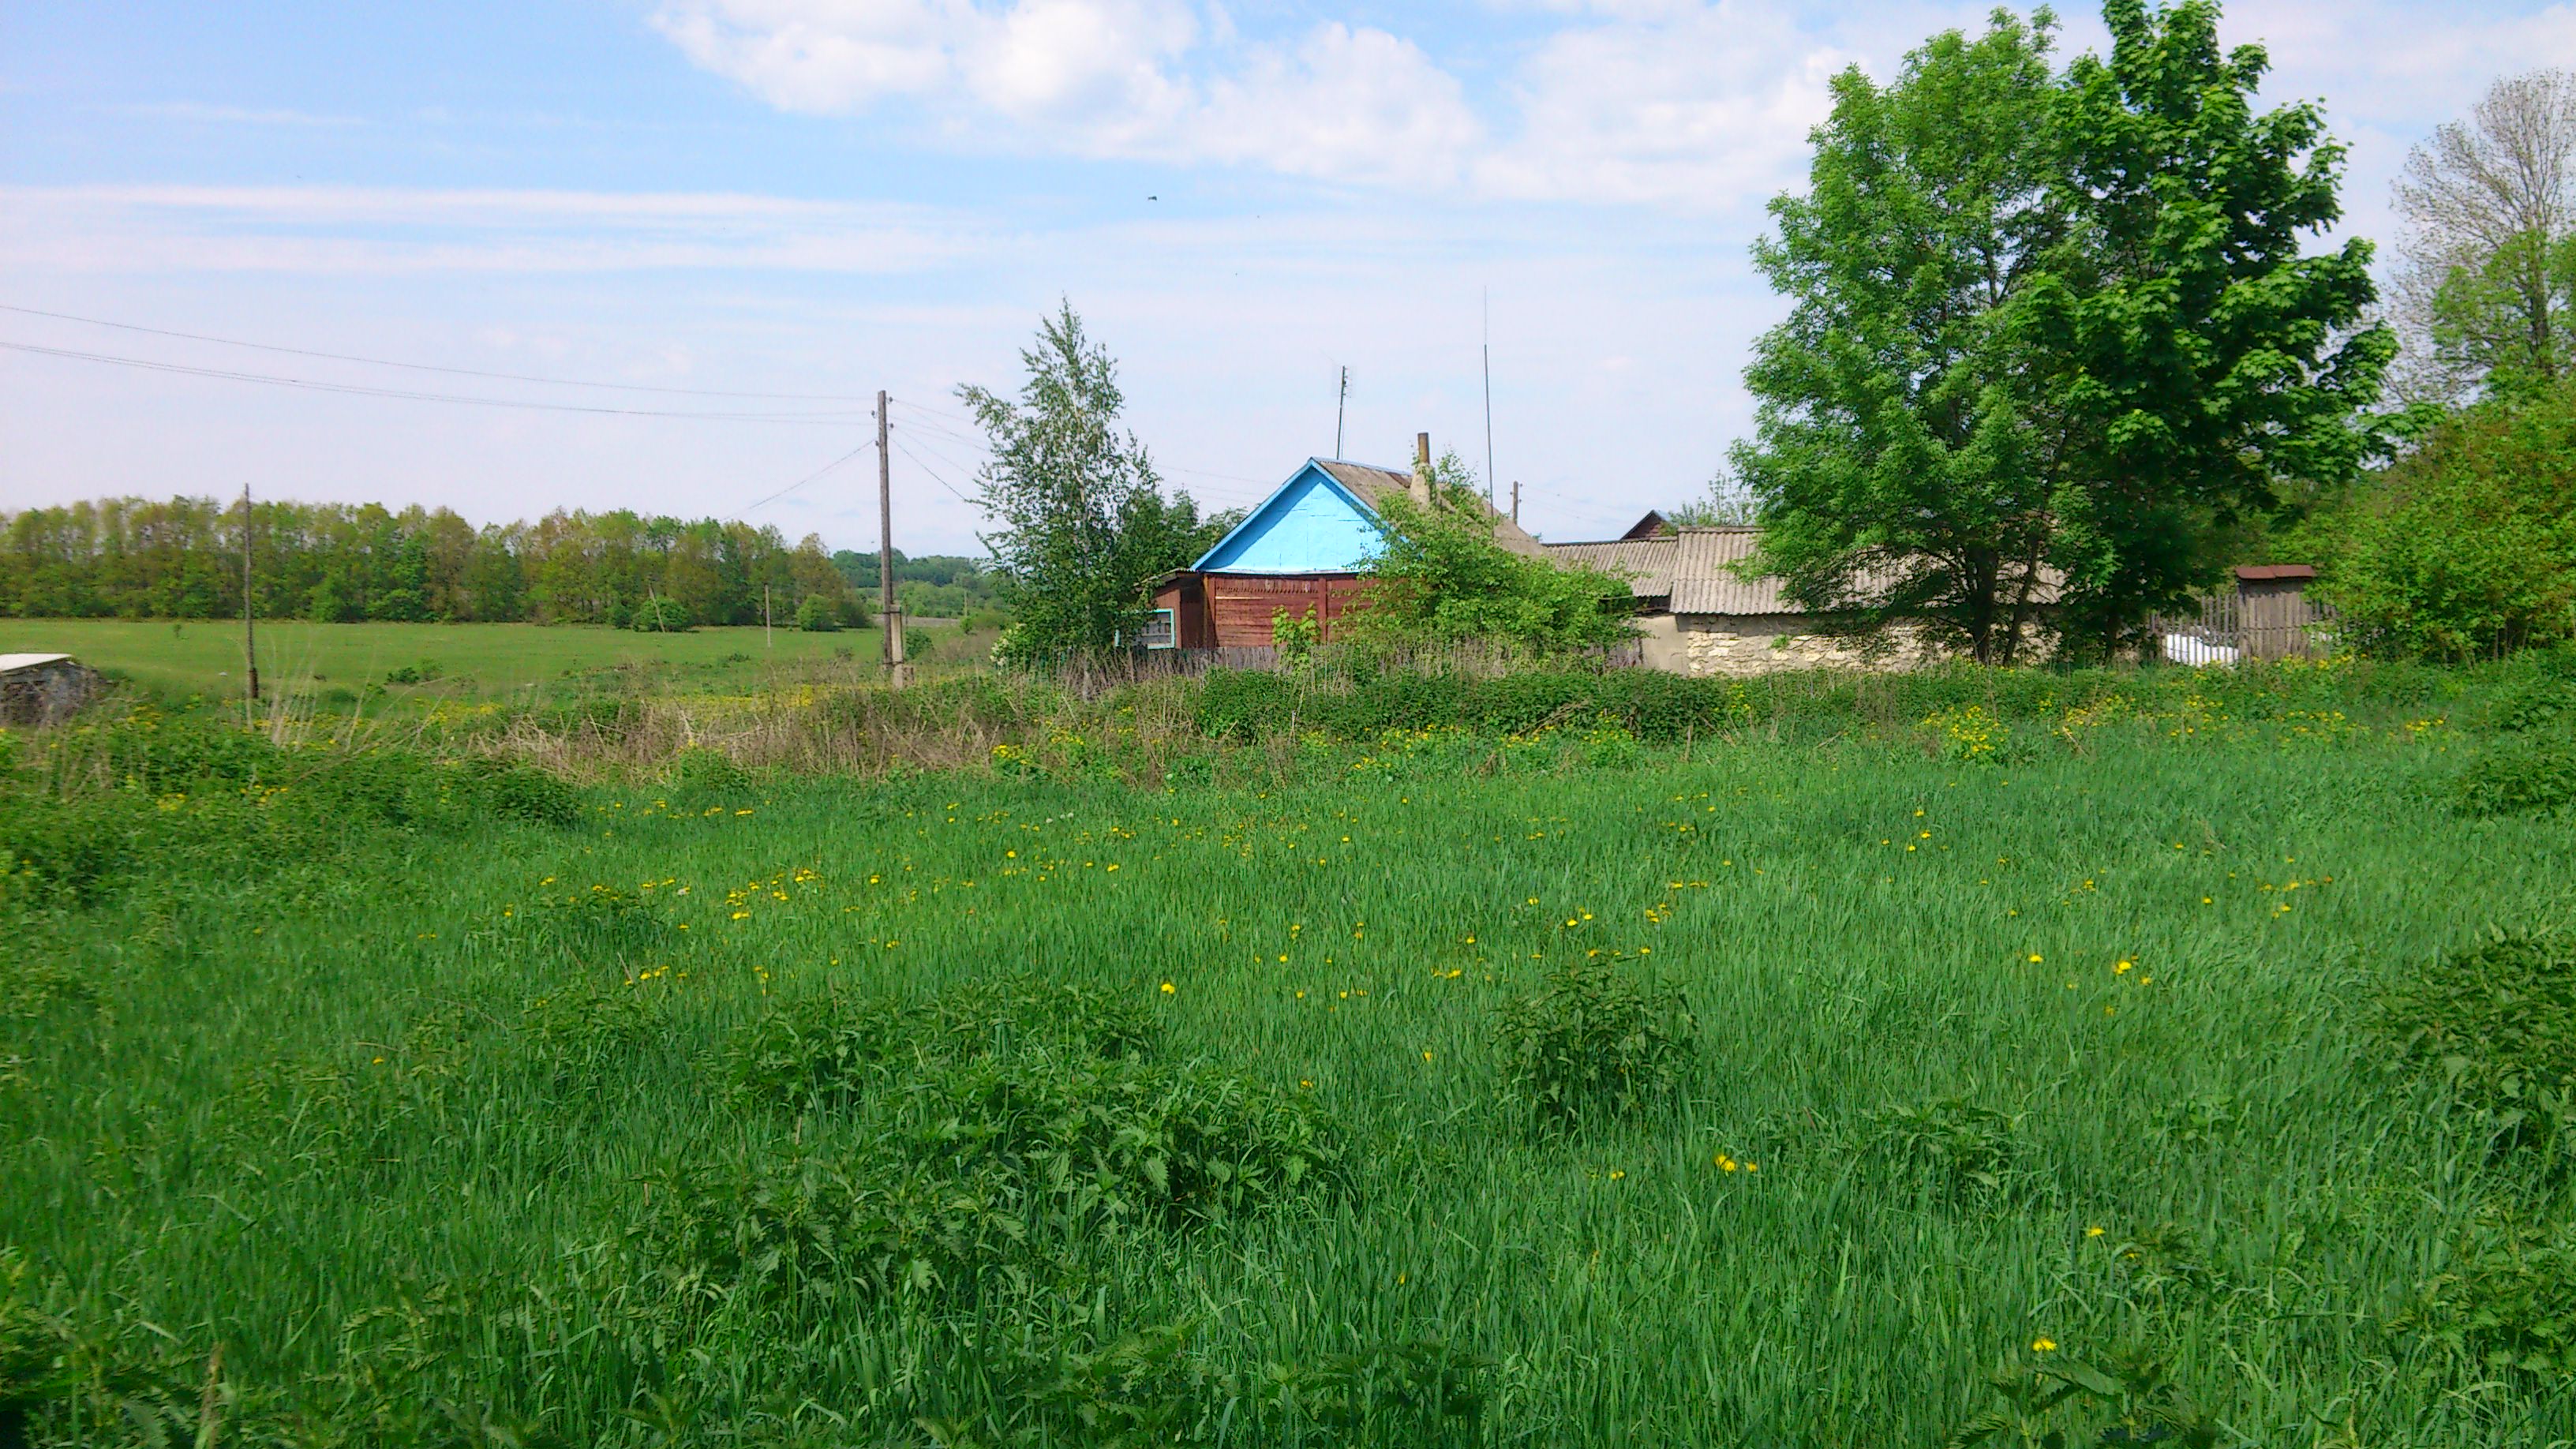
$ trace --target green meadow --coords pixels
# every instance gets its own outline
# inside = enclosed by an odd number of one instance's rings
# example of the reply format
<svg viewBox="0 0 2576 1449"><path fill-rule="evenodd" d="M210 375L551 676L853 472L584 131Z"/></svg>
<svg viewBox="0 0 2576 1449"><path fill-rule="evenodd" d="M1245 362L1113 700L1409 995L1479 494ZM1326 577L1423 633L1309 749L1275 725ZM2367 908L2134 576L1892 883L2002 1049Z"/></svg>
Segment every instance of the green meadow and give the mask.
<svg viewBox="0 0 2576 1449"><path fill-rule="evenodd" d="M763 667L875 662L883 641L878 628L807 634L789 628L707 627L670 635L584 626L420 623L315 623L298 620L263 621L254 629L264 687L347 708L373 690L378 698L507 699L554 689L569 677L608 672L686 671L756 680ZM239 621L0 620L0 652L61 652L169 698L238 698L243 688L244 652Z"/></svg>
<svg viewBox="0 0 2576 1449"><path fill-rule="evenodd" d="M155 716L19 748L0 833L16 857L0 1029L0 1442L51 1444L1124 1444L1935 1445L1985 1426L1993 1444L2530 1445L2576 1441L2576 1241L2558 1148L2516 1116L2426 1053L2418 982L2505 933L2566 926L2576 849L2563 815L2464 812L2455 779L2492 749L2479 699L2256 719L2177 688L2198 713L1942 717L1926 728L1744 733L1664 748L1607 728L1470 741L1436 731L1271 750L1241 785L1146 783L1035 743L984 768L851 779L751 774L702 749L655 776L578 789L496 763L284 752Z"/></svg>

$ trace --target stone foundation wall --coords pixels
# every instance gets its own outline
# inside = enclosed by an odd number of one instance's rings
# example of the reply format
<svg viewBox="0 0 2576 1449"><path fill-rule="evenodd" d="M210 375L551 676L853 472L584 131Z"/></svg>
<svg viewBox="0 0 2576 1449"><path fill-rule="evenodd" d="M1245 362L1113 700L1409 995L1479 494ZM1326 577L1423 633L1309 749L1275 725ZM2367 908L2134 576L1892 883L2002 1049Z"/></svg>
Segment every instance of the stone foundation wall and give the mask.
<svg viewBox="0 0 2576 1449"><path fill-rule="evenodd" d="M1890 629L1881 649L1864 652L1845 641L1802 631L1799 618L1778 616L1683 615L1678 620L1687 663L1682 672L1692 676L1744 676L1823 667L1909 670L1938 662L1943 653L1929 644L1919 627L1900 625Z"/></svg>
<svg viewBox="0 0 2576 1449"><path fill-rule="evenodd" d="M0 725L20 727L48 727L64 721L94 699L103 690L102 676L75 661L63 660L0 673Z"/></svg>

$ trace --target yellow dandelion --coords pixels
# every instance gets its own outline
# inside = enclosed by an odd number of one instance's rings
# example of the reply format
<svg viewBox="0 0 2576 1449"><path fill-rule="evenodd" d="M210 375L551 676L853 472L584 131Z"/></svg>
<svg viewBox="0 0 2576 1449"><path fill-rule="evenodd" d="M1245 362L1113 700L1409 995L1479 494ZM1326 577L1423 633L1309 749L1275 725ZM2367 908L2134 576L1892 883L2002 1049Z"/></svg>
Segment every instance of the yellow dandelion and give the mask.
<svg viewBox="0 0 2576 1449"><path fill-rule="evenodd" d="M2054 1340L2045 1337L2041 1337L2033 1340L2031 1346L2032 1352L2045 1354L2055 1351L2057 1346Z"/></svg>
<svg viewBox="0 0 2576 1449"><path fill-rule="evenodd" d="M1168 980L1160 984L1160 990L1162 994L1170 995L1176 993L1176 989L1173 983Z"/></svg>

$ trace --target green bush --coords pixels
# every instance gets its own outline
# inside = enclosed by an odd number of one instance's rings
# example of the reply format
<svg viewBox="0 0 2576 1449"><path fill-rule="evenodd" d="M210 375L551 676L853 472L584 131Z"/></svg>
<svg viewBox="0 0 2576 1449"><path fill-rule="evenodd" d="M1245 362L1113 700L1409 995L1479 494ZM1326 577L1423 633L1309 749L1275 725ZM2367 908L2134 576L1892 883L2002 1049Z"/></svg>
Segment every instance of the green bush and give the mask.
<svg viewBox="0 0 2576 1449"><path fill-rule="evenodd" d="M1036 1050L1079 1056L1141 1058L1152 1054L1159 1026L1145 1007L1099 989L1027 975L960 987L924 1002L887 999L854 1002L828 995L781 1003L736 1033L726 1052L725 1074L740 1095L801 1109L854 1106L902 1071L942 1067L981 1056Z"/></svg>
<svg viewBox="0 0 2576 1449"><path fill-rule="evenodd" d="M1874 1110L1863 1119L1863 1134L1857 1148L1901 1176L1910 1177L1934 1200L1953 1203L2022 1196L2036 1185L2018 1118L1951 1096L1912 1106L1890 1106Z"/></svg>
<svg viewBox="0 0 2576 1449"><path fill-rule="evenodd" d="M799 604L795 616L796 628L806 632L837 632L843 627L842 610L836 603L817 595L807 597Z"/></svg>
<svg viewBox="0 0 2576 1449"><path fill-rule="evenodd" d="M2453 784L2454 805L2464 814L2479 817L2547 813L2576 804L2576 738L2544 734L2536 736L2508 736L2487 746Z"/></svg>
<svg viewBox="0 0 2576 1449"><path fill-rule="evenodd" d="M738 796L749 791L754 783L749 772L722 751L709 746L689 745L675 752L664 765L662 775L665 785L678 792L727 797Z"/></svg>
<svg viewBox="0 0 2576 1449"><path fill-rule="evenodd" d="M2510 733L2576 733L2576 680L2543 674L2498 694L2491 719L2495 729Z"/></svg>
<svg viewBox="0 0 2576 1449"><path fill-rule="evenodd" d="M1679 992L1643 986L1613 967L1577 963L1550 974L1537 991L1506 1000L1498 1019L1504 1081L1509 1091L1529 1108L1542 1130L1569 1131L1587 1124L1638 1113L1669 1098L1697 1051L1697 1025Z"/></svg>
<svg viewBox="0 0 2576 1449"><path fill-rule="evenodd" d="M2448 1269L2419 1286L2413 1301L2390 1321L2393 1331L2438 1343L2482 1376L2497 1374L2561 1386L2576 1372L2576 1232L2563 1225L2525 1223L2492 1213L2485 1215L2454 1250Z"/></svg>
<svg viewBox="0 0 2576 1449"><path fill-rule="evenodd" d="M2555 1153L2576 1117L2576 937L2498 933L2469 949L2445 954L2432 965L2398 979L2382 996L2377 1017L2380 1032L2395 1043L2400 1058L2422 1074L2443 1081L2457 1101L2481 1116L2493 1147L2499 1150L2526 1148Z"/></svg>
<svg viewBox="0 0 2576 1449"><path fill-rule="evenodd" d="M764 1294L961 1297L982 1286L1026 1289L1063 1273L1093 1240L1149 1230L1178 1230L1259 1213L1292 1200L1340 1190L1348 1159L1337 1128L1311 1101L1212 1067L1165 1067L1135 1058L1024 1053L911 1064L887 1051L884 1090L868 1102L854 1147L743 1156L716 1166L693 1164L655 1179L656 1212L637 1229L643 1253L675 1279Z"/></svg>
<svg viewBox="0 0 2576 1449"><path fill-rule="evenodd" d="M472 802L484 815L501 820L561 827L577 823L583 813L580 798L569 784L544 770L524 764L479 759L463 766Z"/></svg>
<svg viewBox="0 0 2576 1449"><path fill-rule="evenodd" d="M2576 631L2576 462L2576 387L2563 387L2523 400L2491 402L2444 424L2418 451L2385 472L2346 524L2343 556L2328 561L2318 593L2342 612L2338 628L2364 648L2383 655L2465 660L2556 642Z"/></svg>
<svg viewBox="0 0 2576 1449"><path fill-rule="evenodd" d="M635 631L676 633L693 631L696 622L688 609L673 598L654 597L637 603L625 626Z"/></svg>

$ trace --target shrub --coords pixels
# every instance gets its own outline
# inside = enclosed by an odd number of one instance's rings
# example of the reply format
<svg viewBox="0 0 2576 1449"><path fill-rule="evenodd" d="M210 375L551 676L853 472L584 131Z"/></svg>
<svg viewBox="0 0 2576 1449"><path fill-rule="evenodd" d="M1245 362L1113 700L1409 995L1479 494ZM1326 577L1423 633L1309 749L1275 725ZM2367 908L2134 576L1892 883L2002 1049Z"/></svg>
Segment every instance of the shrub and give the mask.
<svg viewBox="0 0 2576 1449"><path fill-rule="evenodd" d="M1913 1177L1929 1197L1948 1202L2019 1196L2033 1185L2018 1118L1950 1096L1914 1106L1888 1106L1869 1113L1861 1150L1900 1174Z"/></svg>
<svg viewBox="0 0 2576 1449"><path fill-rule="evenodd" d="M1504 1078L1509 1091L1527 1104L1543 1130L1566 1131L1598 1120L1633 1115L1671 1095L1696 1050L1697 1025L1680 993L1641 986L1613 967L1576 964L1550 974L1536 992L1508 999L1499 1013Z"/></svg>
<svg viewBox="0 0 2576 1449"><path fill-rule="evenodd" d="M2505 738L2488 746L2454 782L2454 804L2463 814L2482 817L2553 812L2576 802L2576 739L2522 736Z"/></svg>
<svg viewBox="0 0 2576 1449"><path fill-rule="evenodd" d="M2576 477L2576 388L2562 387L2521 403L2489 403L2445 423L2418 451L2387 471L2344 529L2350 540L2341 559L2329 560L2318 592L2341 611L2341 630L2376 654L2462 660L2566 639L2576 621L2576 495L2568 480Z"/></svg>
<svg viewBox="0 0 2576 1449"><path fill-rule="evenodd" d="M2456 1249L2449 1270L2421 1284L2412 1303L2391 1320L2392 1330L2430 1340L2488 1373L2521 1374L2560 1384L2576 1372L2576 1233L2565 1227L2519 1223L2491 1213L2482 1217Z"/></svg>
<svg viewBox="0 0 2576 1449"><path fill-rule="evenodd" d="M2441 1078L2458 1101L2484 1117L2492 1145L2500 1150L2522 1147L2553 1149L2576 1118L2576 941L2563 935L2497 934L2467 950L2446 954L2428 968L2399 980L2381 998L2378 1027L2396 1043L2400 1058L2425 1075Z"/></svg>
<svg viewBox="0 0 2576 1449"><path fill-rule="evenodd" d="M537 927L576 959L602 961L624 966L673 938L672 928L649 897L617 887L595 885L586 890L546 899L535 914Z"/></svg>
<svg viewBox="0 0 2576 1449"><path fill-rule="evenodd" d="M625 627L640 632L658 632L675 633L692 631L696 622L686 607L674 599L653 597L637 604Z"/></svg>
<svg viewBox="0 0 2576 1449"><path fill-rule="evenodd" d="M977 1057L888 1075L899 1088L877 1099L854 1149L753 1156L713 1167L693 1164L656 1179L657 1213L637 1229L643 1251L680 1281L711 1281L733 1292L958 1297L984 1284L1025 1289L1070 1264L1087 1241L1143 1230L1175 1230L1255 1214L1296 1198L1339 1190L1347 1160L1338 1131L1314 1103L1218 1069L1165 1067L1131 1058L1040 1054Z"/></svg>
<svg viewBox="0 0 2576 1449"><path fill-rule="evenodd" d="M798 606L795 616L796 628L806 632L837 632L843 627L842 610L838 605L816 594L805 598Z"/></svg>
<svg viewBox="0 0 2576 1449"><path fill-rule="evenodd" d="M675 791L726 796L739 795L750 790L753 783L749 772L722 751L709 746L689 745L675 752L664 765L663 782Z"/></svg>
<svg viewBox="0 0 2576 1449"><path fill-rule="evenodd" d="M1982 1444L2072 1449L2076 1446L2166 1445L2176 1449L2211 1449L2218 1442L2219 1424L2150 1356L2123 1356L2094 1365L2071 1357L2037 1357L2043 1350L2034 1349L2034 1360L1998 1371L1986 1381L1992 1404L1944 1439L1945 1449L1963 1449Z"/></svg>
<svg viewBox="0 0 2576 1449"><path fill-rule="evenodd" d="M2576 680L2542 674L2498 695L2491 718L2495 728L2508 733L2544 733L2554 731L2576 731Z"/></svg>
<svg viewBox="0 0 2576 1449"><path fill-rule="evenodd" d="M522 764L485 760L469 763L465 768L475 802L488 816L504 820L560 827L576 824L583 812L579 796L569 784L542 769Z"/></svg>
<svg viewBox="0 0 2576 1449"><path fill-rule="evenodd" d="M727 1051L726 1073L738 1093L801 1109L850 1107L883 1085L899 1070L944 1066L982 1056L1038 1050L1076 1056L1143 1058L1152 1052L1158 1031L1148 1010L1096 988L1023 976L958 988L931 1000L850 1002L830 995L781 1004L737 1032Z"/></svg>

